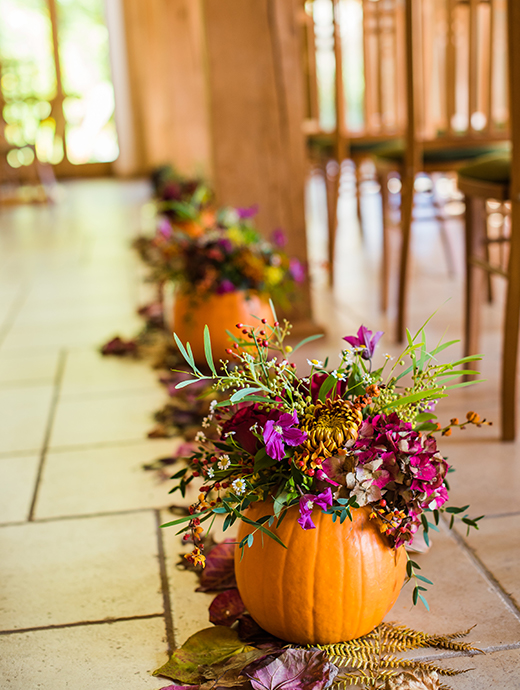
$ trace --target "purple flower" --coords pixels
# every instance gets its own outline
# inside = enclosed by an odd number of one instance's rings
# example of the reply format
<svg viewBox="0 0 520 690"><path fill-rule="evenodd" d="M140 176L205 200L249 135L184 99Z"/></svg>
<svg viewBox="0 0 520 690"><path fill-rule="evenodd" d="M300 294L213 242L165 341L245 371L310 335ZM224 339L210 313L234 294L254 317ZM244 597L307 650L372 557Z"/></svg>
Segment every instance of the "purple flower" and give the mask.
<svg viewBox="0 0 520 690"><path fill-rule="evenodd" d="M383 331L378 331L372 336L372 331L361 325L357 333L357 336L347 336L342 338L347 342L354 347L364 348L361 354L362 358L367 360L372 358L376 346L383 334Z"/></svg>
<svg viewBox="0 0 520 690"><path fill-rule="evenodd" d="M285 448L284 444L291 446L297 446L307 439L307 434L295 426L298 424L298 418L296 412L291 413L280 413L276 410L276 418L272 418L268 419L264 427L263 438L266 445L267 454L272 458L278 460L282 460L285 455Z"/></svg>
<svg viewBox="0 0 520 690"><path fill-rule="evenodd" d="M168 220L164 218L162 218L159 223L158 228L158 232L166 239L172 236L172 229L170 224Z"/></svg>
<svg viewBox="0 0 520 690"><path fill-rule="evenodd" d="M272 242L276 247L281 248L285 247L287 240L285 233L281 228L277 228L271 233L271 238Z"/></svg>
<svg viewBox="0 0 520 690"><path fill-rule="evenodd" d="M216 289L216 293L220 295L236 291L236 287L235 286L231 281L227 279L223 279Z"/></svg>
<svg viewBox="0 0 520 690"><path fill-rule="evenodd" d="M306 276L306 272L304 267L302 263L298 259L294 257L290 259L289 271L291 275L295 282L300 283L304 281Z"/></svg>
<svg viewBox="0 0 520 690"><path fill-rule="evenodd" d="M323 511L332 506L332 492L329 486L325 491L317 495L311 494L306 494L301 497L299 503L300 515L301 517L297 520L303 530L314 529L316 527L312 520L312 512L315 506L319 506Z"/></svg>
<svg viewBox="0 0 520 690"><path fill-rule="evenodd" d="M258 213L259 209L258 203L248 207L238 207L236 210L240 219L246 219L254 217Z"/></svg>

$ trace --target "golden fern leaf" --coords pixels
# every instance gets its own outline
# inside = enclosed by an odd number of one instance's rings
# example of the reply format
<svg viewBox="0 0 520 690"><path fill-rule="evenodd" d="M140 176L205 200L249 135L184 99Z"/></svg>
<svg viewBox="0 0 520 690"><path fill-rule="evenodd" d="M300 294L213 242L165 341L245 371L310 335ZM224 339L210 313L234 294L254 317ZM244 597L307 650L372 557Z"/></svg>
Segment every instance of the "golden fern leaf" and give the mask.
<svg viewBox="0 0 520 690"><path fill-rule="evenodd" d="M436 671L439 675L448 676L454 676L466 673L475 669L465 669L459 670L443 667L438 666L435 664L429 662L417 661L410 661L410 662L403 660L403 667L406 666L406 668L417 668L427 672Z"/></svg>
<svg viewBox="0 0 520 690"><path fill-rule="evenodd" d="M374 684L373 679L366 679L368 678L357 674L345 674L340 677L340 679L336 678L332 686L332 690L344 690L347 686L358 685L366 685L368 681L372 687Z"/></svg>
<svg viewBox="0 0 520 690"><path fill-rule="evenodd" d="M452 650L457 651L474 651L478 653L483 653L481 650L473 646L467 642L456 642L448 636L434 636L428 640L428 646L432 647Z"/></svg>

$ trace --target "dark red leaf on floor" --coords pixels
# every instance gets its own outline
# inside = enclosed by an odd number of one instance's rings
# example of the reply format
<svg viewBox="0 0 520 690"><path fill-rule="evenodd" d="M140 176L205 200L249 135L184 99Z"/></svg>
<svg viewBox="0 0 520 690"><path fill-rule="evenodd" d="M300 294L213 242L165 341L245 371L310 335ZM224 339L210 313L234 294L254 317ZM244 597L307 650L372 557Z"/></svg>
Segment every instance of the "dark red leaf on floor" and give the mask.
<svg viewBox="0 0 520 690"><path fill-rule="evenodd" d="M129 356L135 356L137 353L137 343L133 340L126 341L117 336L112 339L102 346L101 351L102 355Z"/></svg>
<svg viewBox="0 0 520 690"><path fill-rule="evenodd" d="M260 627L248 613L241 615L238 622L238 633L241 640L260 648L267 650L271 648L279 648L287 644L275 637Z"/></svg>
<svg viewBox="0 0 520 690"><path fill-rule="evenodd" d="M229 539L224 541L212 548L207 555L205 568L202 572L200 584L196 591L205 592L218 591L222 591L236 587L236 582L234 568L234 562L235 542Z"/></svg>
<svg viewBox="0 0 520 690"><path fill-rule="evenodd" d="M234 588L220 593L214 598L209 608L209 621L215 625L220 625L231 626L245 611L245 607L239 594L238 589Z"/></svg>
<svg viewBox="0 0 520 690"><path fill-rule="evenodd" d="M169 438L170 434L165 426L159 424L147 433L148 438Z"/></svg>

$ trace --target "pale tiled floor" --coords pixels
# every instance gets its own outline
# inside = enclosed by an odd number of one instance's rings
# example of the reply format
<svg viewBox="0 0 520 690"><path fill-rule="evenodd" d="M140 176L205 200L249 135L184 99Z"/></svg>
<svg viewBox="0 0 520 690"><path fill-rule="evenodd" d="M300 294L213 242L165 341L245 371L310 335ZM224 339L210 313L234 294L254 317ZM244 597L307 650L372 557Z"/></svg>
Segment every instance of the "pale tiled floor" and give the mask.
<svg viewBox="0 0 520 690"><path fill-rule="evenodd" d="M95 349L115 332L130 336L141 326L133 310L149 296L141 280L144 271L127 245L141 224L139 210L148 195L144 183L98 182L67 184L64 201L55 207L3 209L0 216L0 527L0 686L17 690L29 688L98 690L158 688L165 684L148 673L166 660L167 650L207 624L207 607L212 595L194 594L195 575L176 569L180 544L173 531L158 528L169 516L162 510L172 502L167 486L140 466L173 450L176 440L145 440L145 433L151 424L150 414L165 397L146 364L101 358ZM464 531L450 535L443 526L429 554L417 557L425 575L436 583L428 595L432 613L411 606L409 588L405 590L389 618L432 632L449 632L477 625L468 638L488 654L467 658L445 652L451 666L476 669L470 674L449 680L455 690L520 689L520 444L500 444L497 427L466 431L443 440L448 459L458 468L451 481L453 504L470 504L473 515L487 514L479 532L466 538ZM315 300L316 313L329 330L329 337L313 351L336 356L341 336L353 332L360 323L389 331L381 350L396 353L390 337L392 321L382 317L377 307L380 218L378 196L367 194L364 200L365 235L362 242L351 199L346 194L340 209L341 224L334 301L317 270ZM418 208L425 221L416 224L414 240L415 262L410 319L412 329L438 307L439 313L427 330L432 342L448 328L449 339L461 336L461 225L452 221L450 230L459 276L449 280L436 226L427 219L428 208ZM481 369L488 381L473 389L462 389L439 407L442 417L460 416L472 407L496 420L500 345L501 295L493 307L484 307L482 350L487 354ZM317 265L323 255L322 228L315 210L320 204L321 186L311 186L310 222L312 255Z"/></svg>

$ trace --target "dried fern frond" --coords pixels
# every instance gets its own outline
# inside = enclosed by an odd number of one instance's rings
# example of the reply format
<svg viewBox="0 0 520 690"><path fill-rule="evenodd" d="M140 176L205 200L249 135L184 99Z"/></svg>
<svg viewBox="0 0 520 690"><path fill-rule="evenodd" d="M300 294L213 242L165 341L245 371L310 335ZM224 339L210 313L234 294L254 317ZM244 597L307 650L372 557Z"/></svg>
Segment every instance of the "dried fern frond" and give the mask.
<svg viewBox="0 0 520 690"><path fill-rule="evenodd" d="M440 675L447 676L454 676L463 674L475 669L463 669L459 670L438 666L432 663L420 661L407 662L403 660L403 667L414 669L419 669L430 672L434 671Z"/></svg>
<svg viewBox="0 0 520 690"><path fill-rule="evenodd" d="M452 690L448 686L440 683L439 676L453 676L465 673L471 669L456 670L442 667L428 661L401 659L393 653L427 647L464 652L483 652L469 643L456 641L466 636L473 628L444 635L432 635L400 625L388 623L382 623L371 632L361 638L342 643L315 646L327 654L331 662L341 669L332 686L333 690L345 690L349 687L358 686L375 690L389 690L398 689L401 682L398 677L414 674L420 687L424 677L426 684L424 688L428 690L431 684L434 690Z"/></svg>

